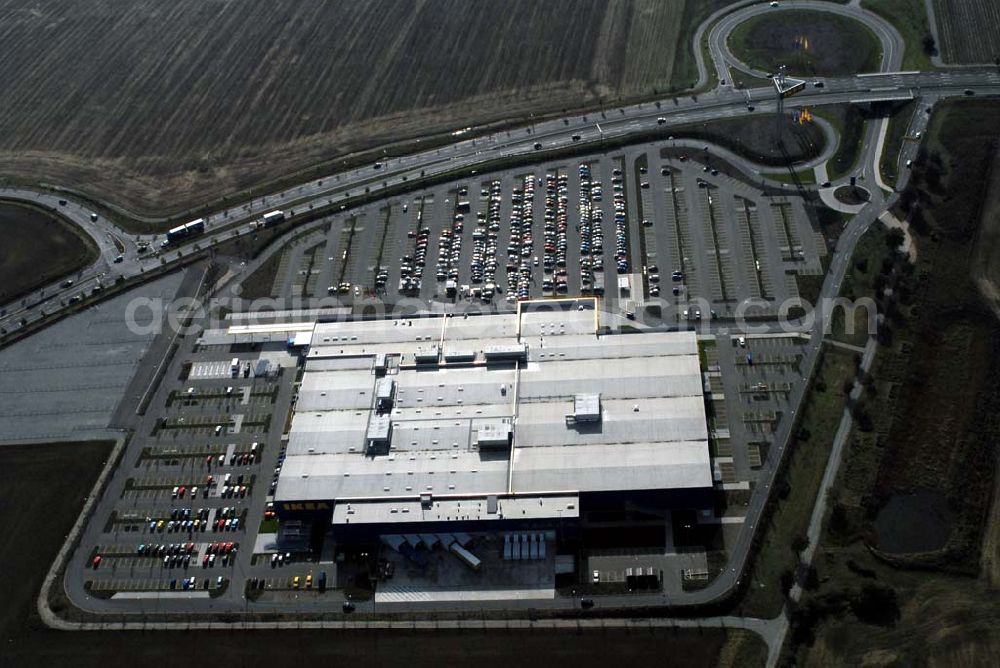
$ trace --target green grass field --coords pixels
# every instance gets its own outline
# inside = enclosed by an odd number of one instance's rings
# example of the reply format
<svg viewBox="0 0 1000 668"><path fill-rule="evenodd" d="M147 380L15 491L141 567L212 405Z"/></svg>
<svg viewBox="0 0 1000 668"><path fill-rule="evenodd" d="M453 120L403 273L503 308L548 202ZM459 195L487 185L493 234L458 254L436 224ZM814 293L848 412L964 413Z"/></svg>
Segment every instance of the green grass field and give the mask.
<svg viewBox="0 0 1000 668"><path fill-rule="evenodd" d="M768 179L786 183L795 183L796 180L801 183L806 184L816 184L815 172L811 169L795 172L795 179L791 174L786 171L785 172L769 173L766 175Z"/></svg>
<svg viewBox="0 0 1000 668"><path fill-rule="evenodd" d="M895 26L904 39L905 49L902 64L902 70L933 70L934 68L923 45L925 38L930 36L930 32L924 0L861 0L861 6L877 14Z"/></svg>
<svg viewBox="0 0 1000 668"><path fill-rule="evenodd" d="M827 164L828 175L831 180L835 180L853 171L858 162L865 129L865 121L860 112L853 105L833 105L816 108L811 112L831 123L839 138L838 148Z"/></svg>
<svg viewBox="0 0 1000 668"><path fill-rule="evenodd" d="M876 222L859 240L851 257L851 264L845 275L840 295L851 301L875 298L874 282L876 277L880 272L883 260L891 254L886 242L887 229L880 223ZM870 335L867 309L856 309L853 313L854 318L852 333L847 331L846 322L848 315L843 309L836 309L832 316L830 338L863 348Z"/></svg>
<svg viewBox="0 0 1000 668"><path fill-rule="evenodd" d="M986 196L1000 198L995 176L995 148L1000 138L1000 102L959 101L940 106L928 130L928 152L915 161L912 188L902 199L901 210L908 211L918 250L917 264L912 269L900 260L879 271L893 290L893 299L880 299L889 326L879 335L880 349L872 373L871 390L864 393L839 477L832 491L829 515L816 563L818 588L806 593L800 610L793 616L793 643L787 652L803 665L853 665L876 662L887 665L994 665L1000 658L1000 635L995 624L1000 612L994 586L996 543L996 512L987 520L996 477L995 443L1000 439L1000 394L994 381L1000 370L1000 326L979 292L969 259L978 243L995 243L995 234L985 235L996 219L980 218ZM944 547L934 551L884 556L880 561L869 548L879 546L881 532L910 530L916 532L939 531L927 517L894 514L901 526L875 524L889 498L907 498L913 491L944 496L948 508ZM887 592L878 605L857 607L858 594L866 585Z"/></svg>
<svg viewBox="0 0 1000 668"><path fill-rule="evenodd" d="M887 129L880 166L881 173L884 181L889 185L894 185L901 169L906 169L904 165L899 164L899 156L904 141L913 141L905 139L907 129L917 107L916 102L909 102L895 110L890 118L889 125Z"/></svg>
<svg viewBox="0 0 1000 668"><path fill-rule="evenodd" d="M767 165L784 165L789 160L796 162L807 161L821 154L826 145L825 136L817 125L810 123L798 124L789 113L781 120L781 131L785 148L783 153L777 145L778 127L775 114L759 114L740 118L721 120L708 123L675 127L669 130L670 134L678 138L691 138L710 141L754 162Z"/></svg>
<svg viewBox="0 0 1000 668"><path fill-rule="evenodd" d="M88 266L98 258L98 251L91 238L74 225L40 209L4 202L0 202L0 264L0 303L6 303L36 289Z"/></svg>
<svg viewBox="0 0 1000 668"><path fill-rule="evenodd" d="M744 595L736 604L734 612L739 615L771 618L779 614L785 599L780 583L783 572L794 569L797 559L791 547L795 537L805 535L817 493L829 455L833 437L846 405L846 396L842 391L843 383L855 376L854 354L827 345L806 400L797 433L791 443L786 468L775 481L773 507L761 544L753 557L750 569L750 582Z"/></svg>
<svg viewBox="0 0 1000 668"><path fill-rule="evenodd" d="M876 37L867 27L855 20L828 13L804 10L782 11L778 22L768 14L755 15L737 26L729 36L729 45L734 55L755 69L775 73L780 65L786 65L791 76L836 76L878 71L881 55L880 45Z"/></svg>

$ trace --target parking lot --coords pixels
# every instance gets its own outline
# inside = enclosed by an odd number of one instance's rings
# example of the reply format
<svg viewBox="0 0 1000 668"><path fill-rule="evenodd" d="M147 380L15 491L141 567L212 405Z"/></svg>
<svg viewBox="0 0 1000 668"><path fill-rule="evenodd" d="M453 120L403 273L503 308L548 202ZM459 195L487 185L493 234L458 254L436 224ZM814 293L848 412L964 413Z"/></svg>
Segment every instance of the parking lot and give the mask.
<svg viewBox="0 0 1000 668"><path fill-rule="evenodd" d="M709 396L714 409L709 425L713 435L716 482L729 489L743 489L748 483L756 482L761 464L773 442L773 434L780 421L793 419L789 405L789 397L793 384L803 382L800 365L807 339L795 334L782 334L751 336L734 336L719 334L705 349L708 366Z"/></svg>
<svg viewBox="0 0 1000 668"><path fill-rule="evenodd" d="M240 592L254 568L251 563L254 542L282 456L280 437L290 405L294 372L282 373L279 365L259 365L261 358L289 357L288 351L240 350L235 358L227 346L211 346L198 350L193 338L186 340L149 405L76 555L86 587L95 597L133 600L147 595L157 599L203 591L217 597L235 579ZM270 568L260 565L261 574Z"/></svg>
<svg viewBox="0 0 1000 668"><path fill-rule="evenodd" d="M710 155L664 157L661 146L647 146L469 179L341 215L282 251L275 283L277 295L349 302L419 300L428 308L513 309L519 300L591 294L603 297L604 308L615 313L660 304L666 324L692 317L731 316L749 299L758 300L767 310L796 295L795 273L820 271L825 246L795 197L768 197L713 167ZM256 590L295 591L294 579L329 571L331 588L344 582L335 564L281 557L254 554L259 528L285 454L281 438L294 392L294 357L281 343L200 346L185 338L139 421L124 458L75 557L80 583L89 582L92 592L185 592L208 580L216 590L220 575L241 594L251 582ZM791 383L798 382L802 342L795 334L738 338L719 333L707 353L716 484L736 494L754 482L777 423L791 419L787 403ZM445 570L469 577L457 564Z"/></svg>
<svg viewBox="0 0 1000 668"><path fill-rule="evenodd" d="M138 295L154 299L171 300L181 285L183 275L175 273L143 286L141 291L121 295L70 317L39 333L0 352L0 439L4 442L39 439L51 441L74 440L101 433L112 419L117 404L150 345L152 334L123 327L129 303ZM138 324L146 325L141 316L137 316Z"/></svg>
<svg viewBox="0 0 1000 668"><path fill-rule="evenodd" d="M679 156L660 143L469 179L333 217L321 242L298 243L286 249L275 283L275 296L320 298L334 297L349 303L375 299L391 305L407 297L459 308L474 306L511 310L518 299L587 294L603 295L607 311L659 305L667 322L708 316L706 308L720 317L731 317L751 300L758 312L775 312L783 301L798 296L795 274L821 274L826 245L809 221L799 197L769 196L715 168L712 154L701 151Z"/></svg>

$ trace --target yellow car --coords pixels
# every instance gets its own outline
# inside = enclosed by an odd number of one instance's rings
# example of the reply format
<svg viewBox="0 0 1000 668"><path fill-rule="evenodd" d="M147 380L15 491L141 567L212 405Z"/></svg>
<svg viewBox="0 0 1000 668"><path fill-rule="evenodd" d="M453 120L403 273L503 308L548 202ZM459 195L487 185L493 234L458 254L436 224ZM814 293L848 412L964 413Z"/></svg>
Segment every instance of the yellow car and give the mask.
<svg viewBox="0 0 1000 668"><path fill-rule="evenodd" d="M300 583L300 577L298 576L294 576L292 580L292 583L293 589L299 589Z"/></svg>
<svg viewBox="0 0 1000 668"><path fill-rule="evenodd" d="M312 587L313 577L311 573L310 573L306 575L306 580L305 584L306 588L310 588Z"/></svg>

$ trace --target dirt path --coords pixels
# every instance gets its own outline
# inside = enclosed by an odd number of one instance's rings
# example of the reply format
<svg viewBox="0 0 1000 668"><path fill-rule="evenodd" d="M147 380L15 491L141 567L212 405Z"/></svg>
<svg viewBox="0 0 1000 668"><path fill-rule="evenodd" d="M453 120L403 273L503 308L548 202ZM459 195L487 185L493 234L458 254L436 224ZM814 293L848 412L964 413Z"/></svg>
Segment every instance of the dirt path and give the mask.
<svg viewBox="0 0 1000 668"><path fill-rule="evenodd" d="M917 248L909 227L909 223L896 217L892 212L887 210L878 218L890 229L899 229L904 233L904 238L901 250L906 253L911 263L915 264L917 259Z"/></svg>

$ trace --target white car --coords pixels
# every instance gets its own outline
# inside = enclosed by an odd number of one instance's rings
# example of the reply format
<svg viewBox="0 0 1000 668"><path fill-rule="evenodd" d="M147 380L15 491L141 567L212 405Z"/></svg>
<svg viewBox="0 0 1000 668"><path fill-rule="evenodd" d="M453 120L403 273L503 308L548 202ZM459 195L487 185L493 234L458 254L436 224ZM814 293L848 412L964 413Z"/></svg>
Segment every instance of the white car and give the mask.
<svg viewBox="0 0 1000 668"><path fill-rule="evenodd" d="M598 570L594 570L593 573L592 579L594 583L599 583L600 581L600 573Z"/></svg>

